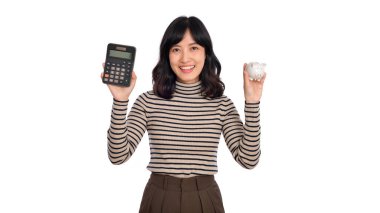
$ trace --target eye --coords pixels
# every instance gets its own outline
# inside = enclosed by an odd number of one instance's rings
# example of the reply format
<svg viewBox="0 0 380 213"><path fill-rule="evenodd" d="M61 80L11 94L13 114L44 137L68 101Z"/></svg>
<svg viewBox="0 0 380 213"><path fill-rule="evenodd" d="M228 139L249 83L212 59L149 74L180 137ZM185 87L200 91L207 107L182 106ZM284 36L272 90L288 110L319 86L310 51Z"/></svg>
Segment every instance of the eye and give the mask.
<svg viewBox="0 0 380 213"><path fill-rule="evenodd" d="M195 51L199 49L200 48L196 46L192 46L191 49L193 51Z"/></svg>
<svg viewBox="0 0 380 213"><path fill-rule="evenodd" d="M172 48L171 51L171 52L175 53L180 52L180 49L175 47L176 48Z"/></svg>

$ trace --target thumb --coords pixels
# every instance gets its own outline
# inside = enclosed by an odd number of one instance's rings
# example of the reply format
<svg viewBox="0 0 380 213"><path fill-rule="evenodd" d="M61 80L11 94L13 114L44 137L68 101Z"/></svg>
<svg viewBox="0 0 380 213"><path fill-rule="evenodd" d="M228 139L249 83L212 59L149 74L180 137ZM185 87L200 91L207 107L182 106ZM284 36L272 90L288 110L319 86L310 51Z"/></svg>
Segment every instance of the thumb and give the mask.
<svg viewBox="0 0 380 213"><path fill-rule="evenodd" d="M131 82L131 86L134 87L136 83L137 77L136 73L133 71L132 70Z"/></svg>
<svg viewBox="0 0 380 213"><path fill-rule="evenodd" d="M248 85L247 84L249 83L250 79L248 71L246 69L247 64L245 63L243 67L243 72L244 84Z"/></svg>

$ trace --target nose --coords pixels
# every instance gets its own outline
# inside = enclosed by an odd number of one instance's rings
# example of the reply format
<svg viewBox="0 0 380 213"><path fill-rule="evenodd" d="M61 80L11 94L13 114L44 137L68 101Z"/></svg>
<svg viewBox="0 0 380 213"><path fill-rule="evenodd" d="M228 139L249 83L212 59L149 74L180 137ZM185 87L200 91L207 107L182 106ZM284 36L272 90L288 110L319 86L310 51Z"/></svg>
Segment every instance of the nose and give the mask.
<svg viewBox="0 0 380 213"><path fill-rule="evenodd" d="M184 63L188 62L190 58L190 54L189 51L185 50L182 52L181 58L181 62Z"/></svg>

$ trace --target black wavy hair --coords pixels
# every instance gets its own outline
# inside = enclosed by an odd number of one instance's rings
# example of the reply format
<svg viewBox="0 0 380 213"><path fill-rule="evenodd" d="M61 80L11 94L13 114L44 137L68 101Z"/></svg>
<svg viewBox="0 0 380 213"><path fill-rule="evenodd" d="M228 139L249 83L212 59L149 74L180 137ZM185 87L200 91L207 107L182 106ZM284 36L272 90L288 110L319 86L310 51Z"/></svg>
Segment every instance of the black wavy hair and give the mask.
<svg viewBox="0 0 380 213"><path fill-rule="evenodd" d="M160 46L160 52L159 61L152 71L153 89L155 95L167 99L171 99L176 86L176 76L170 65L169 56L169 52L171 48L182 40L187 29L189 29L190 33L197 44L198 44L205 48L206 57L203 69L200 74L201 90L202 95L207 98L216 98L222 96L224 92L225 86L219 77L221 72L221 65L213 51L211 38L204 24L196 17L192 16L190 17L180 16L171 22L164 34Z"/></svg>

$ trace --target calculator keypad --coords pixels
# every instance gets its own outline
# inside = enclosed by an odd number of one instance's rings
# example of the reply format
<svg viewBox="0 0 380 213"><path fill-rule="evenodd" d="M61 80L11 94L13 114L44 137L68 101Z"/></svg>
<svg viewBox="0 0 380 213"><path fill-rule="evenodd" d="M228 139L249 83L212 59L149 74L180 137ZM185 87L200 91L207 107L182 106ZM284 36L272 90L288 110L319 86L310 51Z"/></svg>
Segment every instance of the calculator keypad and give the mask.
<svg viewBox="0 0 380 213"><path fill-rule="evenodd" d="M120 60L116 61L106 62L106 63L104 71L103 81L106 83L114 84L118 85L129 86L131 77L132 67L132 63L129 61L121 61Z"/></svg>

